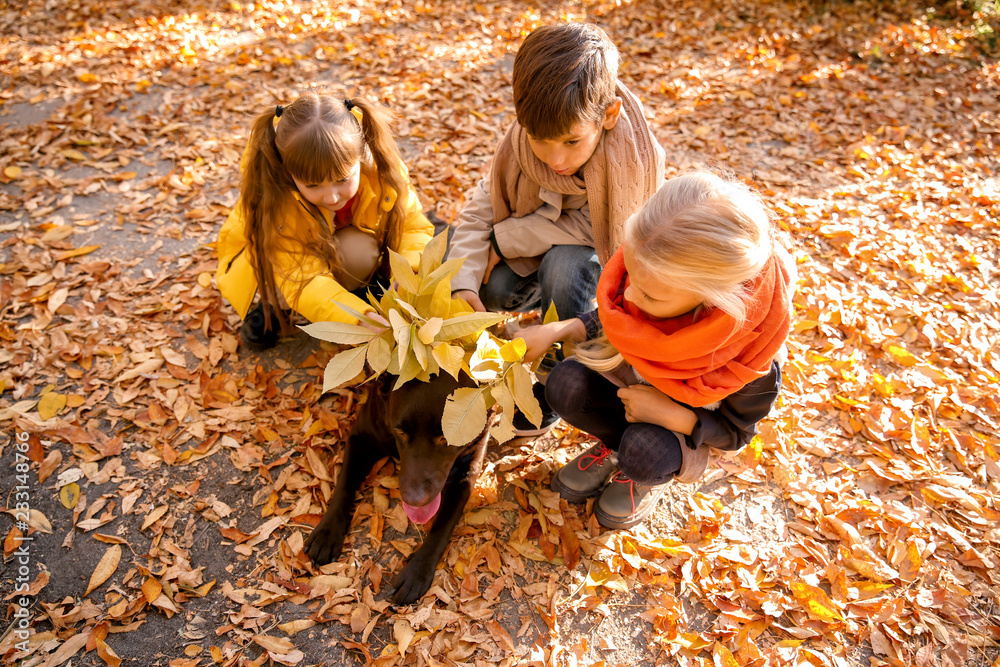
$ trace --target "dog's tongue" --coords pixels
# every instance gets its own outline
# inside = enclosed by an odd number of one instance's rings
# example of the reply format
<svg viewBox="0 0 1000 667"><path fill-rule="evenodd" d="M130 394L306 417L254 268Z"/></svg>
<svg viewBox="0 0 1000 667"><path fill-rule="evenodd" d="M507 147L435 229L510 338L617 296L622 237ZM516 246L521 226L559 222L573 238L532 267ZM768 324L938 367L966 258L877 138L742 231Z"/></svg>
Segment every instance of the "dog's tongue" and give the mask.
<svg viewBox="0 0 1000 667"><path fill-rule="evenodd" d="M423 506L413 506L403 502L401 503L405 513L412 522L419 524L424 524L431 520L438 511L441 501L441 494L439 493L431 502Z"/></svg>

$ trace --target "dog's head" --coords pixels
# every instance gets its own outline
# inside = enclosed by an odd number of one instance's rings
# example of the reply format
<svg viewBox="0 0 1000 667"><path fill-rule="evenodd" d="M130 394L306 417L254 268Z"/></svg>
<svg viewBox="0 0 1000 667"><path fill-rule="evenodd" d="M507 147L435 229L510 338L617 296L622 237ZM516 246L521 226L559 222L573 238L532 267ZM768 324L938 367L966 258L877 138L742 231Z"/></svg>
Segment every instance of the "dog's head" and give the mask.
<svg viewBox="0 0 1000 667"><path fill-rule="evenodd" d="M399 488L405 508L426 508L433 515L429 508L440 501L440 494L456 460L467 448L448 445L443 435L441 423L446 400L457 388L475 386L473 381L463 374L460 382L443 371L426 382L410 381L390 393L388 400L390 425L395 439L400 461Z"/></svg>

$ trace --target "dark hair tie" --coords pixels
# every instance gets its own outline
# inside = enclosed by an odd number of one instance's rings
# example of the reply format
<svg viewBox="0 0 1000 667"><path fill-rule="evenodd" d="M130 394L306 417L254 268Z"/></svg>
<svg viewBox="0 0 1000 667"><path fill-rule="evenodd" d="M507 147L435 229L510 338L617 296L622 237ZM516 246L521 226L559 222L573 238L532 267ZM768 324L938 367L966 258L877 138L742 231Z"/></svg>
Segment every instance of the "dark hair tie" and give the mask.
<svg viewBox="0 0 1000 667"><path fill-rule="evenodd" d="M344 99L343 102L348 111L352 110L353 109L355 105L352 103L350 99Z"/></svg>
<svg viewBox="0 0 1000 667"><path fill-rule="evenodd" d="M281 105L277 105L275 109L275 116L279 118L281 117L284 110L284 107Z"/></svg>

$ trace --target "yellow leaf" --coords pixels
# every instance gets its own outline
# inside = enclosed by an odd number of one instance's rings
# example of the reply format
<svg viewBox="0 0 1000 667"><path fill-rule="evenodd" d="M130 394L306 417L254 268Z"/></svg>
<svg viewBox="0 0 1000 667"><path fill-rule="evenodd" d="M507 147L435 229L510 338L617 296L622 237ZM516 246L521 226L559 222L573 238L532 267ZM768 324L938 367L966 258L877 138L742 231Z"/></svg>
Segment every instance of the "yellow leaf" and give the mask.
<svg viewBox="0 0 1000 667"><path fill-rule="evenodd" d="M371 330L359 325L341 322L319 322L299 327L313 337L330 342L346 345L357 345L369 342L378 335Z"/></svg>
<svg viewBox="0 0 1000 667"><path fill-rule="evenodd" d="M393 339L391 332L386 332L372 340L367 349L367 361L373 373L377 375L381 373L387 369L391 360L391 345L389 341Z"/></svg>
<svg viewBox="0 0 1000 667"><path fill-rule="evenodd" d="M794 596L805 608L809 615L817 620L829 623L843 619L833 603L822 589L800 582L792 582L791 587Z"/></svg>
<svg viewBox="0 0 1000 667"><path fill-rule="evenodd" d="M405 258L391 249L388 249L392 279L399 285L399 290L405 293L414 294L418 291L419 286L416 277Z"/></svg>
<svg viewBox="0 0 1000 667"><path fill-rule="evenodd" d="M4 168L4 174L7 178L12 179L18 178L21 174L22 170L20 166L8 166Z"/></svg>
<svg viewBox="0 0 1000 667"><path fill-rule="evenodd" d="M527 369L521 364L514 364L507 375L506 381L510 387L517 406L533 425L538 426L541 422L541 408L533 393L531 379Z"/></svg>
<svg viewBox="0 0 1000 667"><path fill-rule="evenodd" d="M440 330L443 323L443 319L439 317L432 317L418 329L417 336L420 341L426 345L430 345L434 340L437 334Z"/></svg>
<svg viewBox="0 0 1000 667"><path fill-rule="evenodd" d="M447 286L450 295L450 286L451 280L458 272L464 262L464 258L451 258L425 276L421 273L420 288L420 295L426 294L432 289L438 290L441 284Z"/></svg>
<svg viewBox="0 0 1000 667"><path fill-rule="evenodd" d="M483 395L484 389L464 388L458 388L447 400L442 416L442 428L444 437L450 446L463 446L467 444L480 434L486 424L487 412Z"/></svg>
<svg viewBox="0 0 1000 667"><path fill-rule="evenodd" d="M476 334L490 326L496 324L506 318L503 314L474 312L450 318L444 322L436 339L445 341Z"/></svg>
<svg viewBox="0 0 1000 667"><path fill-rule="evenodd" d="M499 352L500 356L505 362L512 363L522 361L527 350L526 343L523 338L515 338L502 345Z"/></svg>
<svg viewBox="0 0 1000 667"><path fill-rule="evenodd" d="M330 360L325 369L323 391L327 392L347 384L363 372L366 358L367 346L363 345L341 352Z"/></svg>
<svg viewBox="0 0 1000 667"><path fill-rule="evenodd" d="M427 362L428 360L427 347L419 340L415 334L411 334L412 348L414 354L414 358L423 370L428 370ZM415 329L415 325L413 325L410 330Z"/></svg>
<svg viewBox="0 0 1000 667"><path fill-rule="evenodd" d="M427 381L430 375L424 370L420 366L415 355L407 355L404 364L398 371L396 383L393 386L393 390L397 389L410 380L420 377L421 381Z"/></svg>
<svg viewBox="0 0 1000 667"><path fill-rule="evenodd" d="M92 83L97 81L97 77L93 74L87 71L77 71L76 76L78 80L84 83Z"/></svg>
<svg viewBox="0 0 1000 667"><path fill-rule="evenodd" d="M465 352L462 347L445 343L439 343L432 348L432 355L438 365L453 377L458 379L465 356Z"/></svg>
<svg viewBox="0 0 1000 667"><path fill-rule="evenodd" d="M443 260L447 247L447 230L434 236L425 247L421 254L419 272L421 276L429 276L431 272L438 268ZM427 285L422 285L421 290L426 289Z"/></svg>
<svg viewBox="0 0 1000 667"><path fill-rule="evenodd" d="M92 574L84 596L88 595L95 589L108 580L114 573L117 568L121 558L122 552L121 546L116 544L110 547L102 557Z"/></svg>
<svg viewBox="0 0 1000 667"><path fill-rule="evenodd" d="M550 301L549 307L547 309L543 318L543 324L548 324L552 322L559 322L559 315L555 306L555 303Z"/></svg>
<svg viewBox="0 0 1000 667"><path fill-rule="evenodd" d="M209 288L212 284L212 274L208 272L203 272L198 275L197 281L200 286L204 288Z"/></svg>
<svg viewBox="0 0 1000 667"><path fill-rule="evenodd" d="M65 395L58 394L50 392L43 395L38 402L38 410L39 416L44 422L57 415L66 405L67 400Z"/></svg>
<svg viewBox="0 0 1000 667"><path fill-rule="evenodd" d="M507 380L498 387L494 387L492 391L497 403L501 405L501 413L499 421L490 431L494 438L500 443L504 443L515 437L516 431L513 426L513 417L515 413L515 401Z"/></svg>
<svg viewBox="0 0 1000 667"><path fill-rule="evenodd" d="M613 590L627 592L628 587L621 575L616 573L612 573L609 567L605 564L601 562L593 562L591 565L584 583L584 587L604 587Z"/></svg>
<svg viewBox="0 0 1000 667"><path fill-rule="evenodd" d="M451 294L451 287L449 282L445 281L437 284L435 288L428 310L431 317L446 317L450 316L452 299Z"/></svg>
<svg viewBox="0 0 1000 667"><path fill-rule="evenodd" d="M62 487L60 491L60 500L64 507L68 509L74 509L77 505L80 493L80 487L75 481Z"/></svg>
<svg viewBox="0 0 1000 667"><path fill-rule="evenodd" d="M66 149L62 151L62 155L69 159L76 161L83 161L87 159L86 155L79 151L74 149Z"/></svg>
<svg viewBox="0 0 1000 667"><path fill-rule="evenodd" d="M919 363L919 359L911 353L903 348L895 345L890 344L884 349L896 363L902 366L908 367L913 366Z"/></svg>

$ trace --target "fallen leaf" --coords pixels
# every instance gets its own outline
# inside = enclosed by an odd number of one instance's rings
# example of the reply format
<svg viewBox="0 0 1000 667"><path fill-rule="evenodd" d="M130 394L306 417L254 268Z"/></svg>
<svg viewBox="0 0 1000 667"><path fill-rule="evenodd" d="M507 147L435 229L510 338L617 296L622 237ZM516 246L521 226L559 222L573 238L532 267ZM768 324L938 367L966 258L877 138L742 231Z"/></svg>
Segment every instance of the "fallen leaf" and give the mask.
<svg viewBox="0 0 1000 667"><path fill-rule="evenodd" d="M110 547L104 554L93 571L87 588L83 596L89 595L95 589L103 584L113 575L117 568L122 554L121 546L116 544Z"/></svg>

